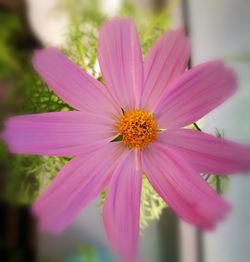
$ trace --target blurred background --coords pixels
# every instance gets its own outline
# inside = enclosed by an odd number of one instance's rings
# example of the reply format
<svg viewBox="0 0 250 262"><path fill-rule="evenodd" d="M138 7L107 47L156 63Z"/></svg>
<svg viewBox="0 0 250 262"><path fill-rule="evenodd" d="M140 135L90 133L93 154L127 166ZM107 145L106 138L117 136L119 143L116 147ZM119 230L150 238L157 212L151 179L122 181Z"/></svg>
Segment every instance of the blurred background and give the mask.
<svg viewBox="0 0 250 262"><path fill-rule="evenodd" d="M34 113L69 110L69 106L55 96L39 78L31 67L30 59L35 49L48 46L55 46L61 49L82 68L98 79L100 74L96 57L98 30L103 21L113 16L129 17L136 22L140 36L144 56L157 38L167 29L183 26L190 37L192 45L192 54L190 62L192 66L208 60L222 59L237 72L239 79L239 92L230 100L201 120L199 124L204 131L215 134L218 132L227 138L244 143L250 143L250 0L244 0L119 0L25 0L0 0L0 131L4 120L9 116L15 114ZM60 168L69 160L65 158L12 155L7 152L4 144L0 142L0 212L0 261L24 261L109 262L116 261L108 247L103 227L101 214L102 196L83 210L72 225L60 237L38 233L35 220L31 215L29 207L37 196L49 183ZM240 175L221 180L211 176L210 183L233 204L235 210L217 227L216 231L207 233L201 232L181 221L163 203L149 185L147 181L143 181L143 189L141 217L141 254L145 261L162 262L250 262L250 176Z"/></svg>

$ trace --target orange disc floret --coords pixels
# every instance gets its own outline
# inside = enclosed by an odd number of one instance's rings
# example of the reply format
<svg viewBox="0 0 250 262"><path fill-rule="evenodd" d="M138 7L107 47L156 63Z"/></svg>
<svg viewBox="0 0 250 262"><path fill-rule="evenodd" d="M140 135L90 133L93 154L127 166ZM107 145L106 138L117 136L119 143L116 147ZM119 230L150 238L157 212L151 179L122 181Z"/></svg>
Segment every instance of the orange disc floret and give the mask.
<svg viewBox="0 0 250 262"><path fill-rule="evenodd" d="M124 112L124 113L119 119L119 132L122 136L123 138L123 142L130 148L142 149L144 148L156 139L157 133L157 121L154 119L152 114L144 111L143 110L135 109L135 110L128 112Z"/></svg>

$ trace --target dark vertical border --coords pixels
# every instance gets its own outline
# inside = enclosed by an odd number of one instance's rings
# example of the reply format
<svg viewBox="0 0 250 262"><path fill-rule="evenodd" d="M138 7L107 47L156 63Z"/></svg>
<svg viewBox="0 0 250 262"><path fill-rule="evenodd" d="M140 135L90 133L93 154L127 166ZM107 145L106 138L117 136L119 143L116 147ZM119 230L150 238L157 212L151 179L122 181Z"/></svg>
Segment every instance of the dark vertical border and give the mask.
<svg viewBox="0 0 250 262"><path fill-rule="evenodd" d="M0 214L1 212L0 221L0 262L35 262L37 257L36 258L37 238L36 225L36 221L32 215L29 207L22 207L12 206L6 203L0 202Z"/></svg>
<svg viewBox="0 0 250 262"><path fill-rule="evenodd" d="M159 256L157 261L162 262L179 262L180 260L180 252L179 245L180 241L179 236L179 222L178 218L171 209L172 208L166 208L163 212L161 218L159 222L158 231L159 229Z"/></svg>

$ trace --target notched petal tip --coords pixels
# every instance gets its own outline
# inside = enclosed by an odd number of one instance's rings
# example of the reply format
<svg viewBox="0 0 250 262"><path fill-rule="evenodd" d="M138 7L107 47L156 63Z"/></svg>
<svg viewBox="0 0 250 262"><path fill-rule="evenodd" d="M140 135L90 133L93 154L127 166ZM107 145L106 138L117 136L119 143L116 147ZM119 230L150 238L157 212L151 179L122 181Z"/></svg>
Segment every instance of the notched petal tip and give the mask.
<svg viewBox="0 0 250 262"><path fill-rule="evenodd" d="M159 133L158 140L168 148L172 149L181 156L199 173L215 174L220 175L232 174L234 173L250 171L250 146L237 143L223 138L219 138L205 133L189 129L180 129Z"/></svg>
<svg viewBox="0 0 250 262"><path fill-rule="evenodd" d="M215 199L217 203L217 205L216 206L214 201L213 207L209 208L204 205L195 211L202 216L204 215L202 214L207 214L207 215L203 217L204 223L205 224L195 224L195 226L202 230L211 231L215 230L218 224L224 221L232 210L232 207L230 203L221 197L220 196ZM202 209L207 209L205 210Z"/></svg>
<svg viewBox="0 0 250 262"><path fill-rule="evenodd" d="M187 35L184 27L180 27L178 28L177 28L173 30L170 31L172 31L176 34L180 34L179 35L187 37Z"/></svg>
<svg viewBox="0 0 250 262"><path fill-rule="evenodd" d="M238 76L236 72L236 70L235 72L232 68L225 66L226 77L228 78L229 82L231 84L232 90L233 88L236 92L238 88Z"/></svg>

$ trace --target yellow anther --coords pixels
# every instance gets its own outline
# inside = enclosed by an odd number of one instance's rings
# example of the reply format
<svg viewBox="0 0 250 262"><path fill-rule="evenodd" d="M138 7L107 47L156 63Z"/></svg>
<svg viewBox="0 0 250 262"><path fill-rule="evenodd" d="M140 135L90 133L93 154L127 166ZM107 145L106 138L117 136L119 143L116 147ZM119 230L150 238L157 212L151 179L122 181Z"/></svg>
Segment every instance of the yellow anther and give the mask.
<svg viewBox="0 0 250 262"><path fill-rule="evenodd" d="M129 112L125 112L119 119L119 127L118 131L123 137L123 142L130 148L142 149L144 148L156 139L157 133L157 121L154 119L152 114L138 109Z"/></svg>

